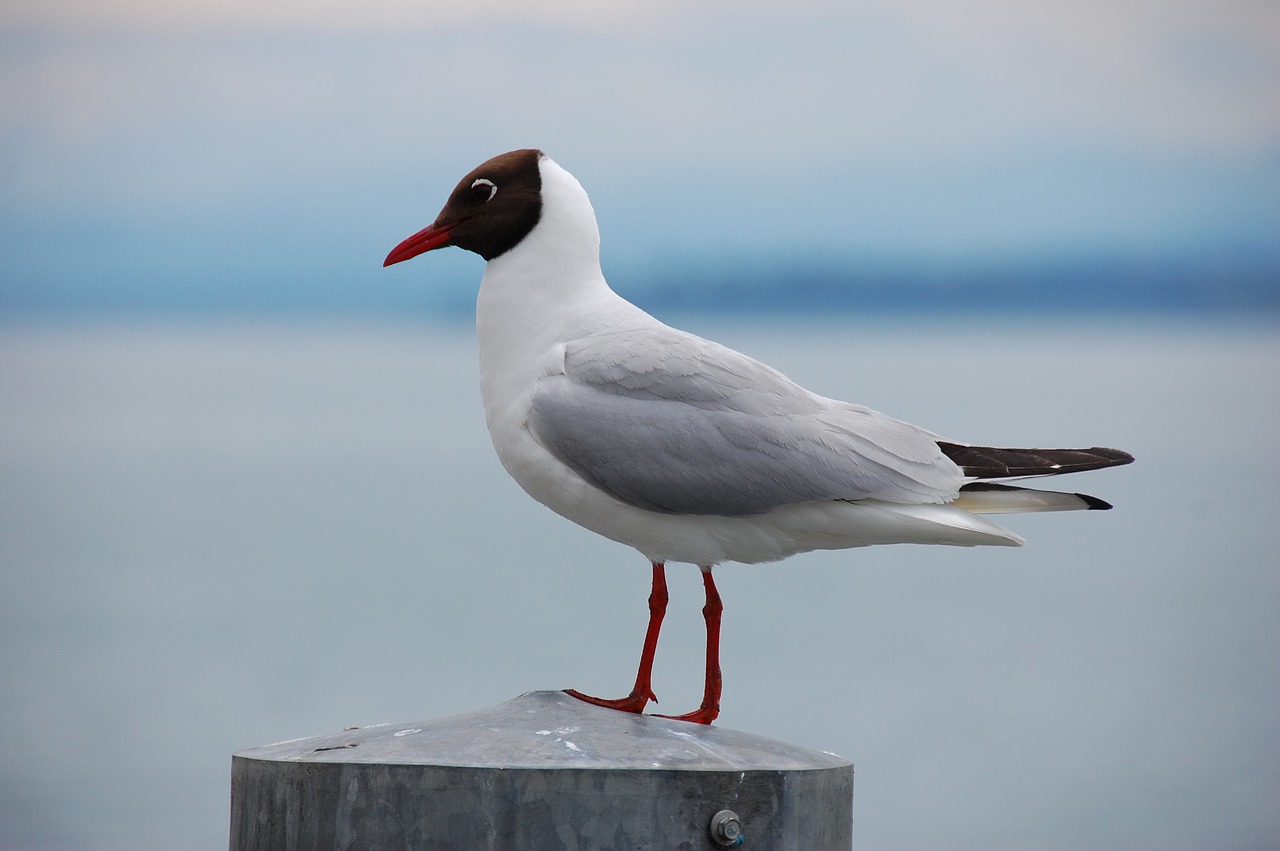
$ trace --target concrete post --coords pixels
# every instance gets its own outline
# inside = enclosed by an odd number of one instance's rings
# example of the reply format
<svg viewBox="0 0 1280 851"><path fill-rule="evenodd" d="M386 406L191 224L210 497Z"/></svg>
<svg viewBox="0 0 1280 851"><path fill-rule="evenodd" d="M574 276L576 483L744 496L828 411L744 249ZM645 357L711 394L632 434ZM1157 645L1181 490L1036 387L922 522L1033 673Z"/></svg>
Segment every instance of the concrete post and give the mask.
<svg viewBox="0 0 1280 851"><path fill-rule="evenodd" d="M429 721L371 727L248 749L233 755L230 851L312 851L316 849L412 849L416 851L550 851L554 849L791 849L852 851L852 764L845 759L730 730L614 711L590 705L558 692L532 692L492 708Z"/></svg>

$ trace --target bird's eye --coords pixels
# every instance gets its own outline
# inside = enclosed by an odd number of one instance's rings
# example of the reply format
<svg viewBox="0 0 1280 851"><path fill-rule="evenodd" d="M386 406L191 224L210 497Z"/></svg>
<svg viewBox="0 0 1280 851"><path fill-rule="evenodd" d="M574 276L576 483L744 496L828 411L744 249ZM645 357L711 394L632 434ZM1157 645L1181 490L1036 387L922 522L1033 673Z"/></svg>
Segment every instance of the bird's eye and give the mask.
<svg viewBox="0 0 1280 851"><path fill-rule="evenodd" d="M486 203L493 198L497 191L497 186L491 181L485 178L478 178L470 185L474 196L483 203Z"/></svg>

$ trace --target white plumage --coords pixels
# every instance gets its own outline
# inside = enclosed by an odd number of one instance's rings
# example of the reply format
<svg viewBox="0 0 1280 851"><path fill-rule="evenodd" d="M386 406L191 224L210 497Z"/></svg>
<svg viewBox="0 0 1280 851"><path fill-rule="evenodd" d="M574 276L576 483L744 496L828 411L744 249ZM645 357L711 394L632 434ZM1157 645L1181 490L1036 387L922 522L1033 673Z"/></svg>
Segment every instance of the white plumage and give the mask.
<svg viewBox="0 0 1280 851"><path fill-rule="evenodd" d="M650 670L666 600L665 562L689 562L702 567L707 596L707 678L702 706L682 719L708 723L718 714L720 683L718 656L720 601L710 571L719 562L765 562L812 550L899 543L1018 546L1022 539L978 514L1111 507L1091 496L1030 490L982 481L1094 469L1133 460L1118 450L1017 450L976 447L951 441L864 407L818 396L743 354L663 324L611 291L599 267L599 231L593 208L578 181L539 151L521 150L495 157L462 179L436 221L392 250L386 266L448 244L474 251L488 260L477 303L481 391L490 435L503 467L533 498L585 528L641 551L654 565L650 623L635 686L628 698L606 700L570 693L603 706L640 713L651 698Z"/></svg>

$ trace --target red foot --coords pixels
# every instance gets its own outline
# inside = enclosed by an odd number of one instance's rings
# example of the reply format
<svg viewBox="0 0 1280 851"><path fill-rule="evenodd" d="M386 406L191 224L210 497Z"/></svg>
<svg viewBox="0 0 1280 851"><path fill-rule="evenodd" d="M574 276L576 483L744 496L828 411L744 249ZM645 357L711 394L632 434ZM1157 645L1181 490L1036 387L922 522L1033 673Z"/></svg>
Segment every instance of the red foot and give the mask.
<svg viewBox="0 0 1280 851"><path fill-rule="evenodd" d="M692 712L681 715L665 715L657 714L656 717L689 722L706 725L710 725L719 715L719 705L707 707L702 707Z"/></svg>
<svg viewBox="0 0 1280 851"><path fill-rule="evenodd" d="M644 695L633 693L625 698L615 699L607 699L590 696L573 689L565 689L563 693L580 700L595 705L611 709L638 714L641 713L650 700L656 701L652 694Z"/></svg>
<svg viewBox="0 0 1280 851"><path fill-rule="evenodd" d="M627 697L616 699L605 699L586 695L573 689L566 689L565 693L575 698L597 706L633 713L641 713L650 700L657 701L651 689L652 666L662 622L668 603L664 564L655 562L652 566L652 584L651 593L648 601L650 616L635 683L631 692Z"/></svg>
<svg viewBox="0 0 1280 851"><path fill-rule="evenodd" d="M653 563L653 584L649 600L650 618L634 688L628 696L620 699L605 699L593 697L571 689L564 690L567 695L594 705L637 714L642 713L649 700L657 701L651 690L651 673L656 646L668 599L663 563ZM664 718L709 725L718 717L721 692L721 671L719 661L719 646L721 618L723 607L709 567L702 570L706 600L703 613L707 628L706 667L702 705L695 711L681 715L658 715Z"/></svg>

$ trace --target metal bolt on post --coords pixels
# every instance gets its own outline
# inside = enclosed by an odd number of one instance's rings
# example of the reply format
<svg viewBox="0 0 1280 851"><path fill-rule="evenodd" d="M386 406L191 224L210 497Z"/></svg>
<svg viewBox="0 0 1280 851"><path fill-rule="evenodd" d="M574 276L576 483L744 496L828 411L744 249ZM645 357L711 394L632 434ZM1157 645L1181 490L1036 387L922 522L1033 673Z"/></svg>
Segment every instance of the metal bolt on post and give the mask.
<svg viewBox="0 0 1280 851"><path fill-rule="evenodd" d="M737 847L743 844L745 840L741 823L737 815L730 810L725 809L716 813L711 820L709 831L714 842L723 847Z"/></svg>

